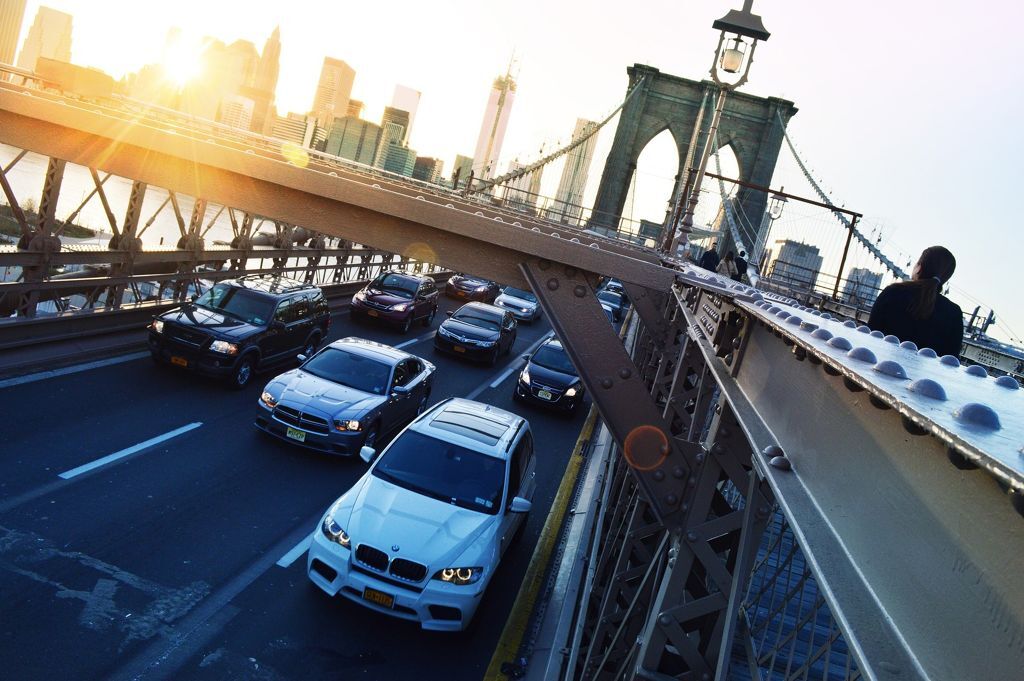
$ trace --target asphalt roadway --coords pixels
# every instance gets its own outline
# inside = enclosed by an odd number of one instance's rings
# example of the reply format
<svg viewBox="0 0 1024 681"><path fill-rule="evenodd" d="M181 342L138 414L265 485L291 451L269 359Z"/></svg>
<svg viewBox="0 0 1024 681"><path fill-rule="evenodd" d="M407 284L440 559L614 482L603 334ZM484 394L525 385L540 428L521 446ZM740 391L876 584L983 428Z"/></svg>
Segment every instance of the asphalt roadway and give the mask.
<svg viewBox="0 0 1024 681"><path fill-rule="evenodd" d="M61 376L0 387L0 409L5 423L0 437L0 676L5 679L355 679L379 680L481 679L490 659L585 416L583 408L571 419L513 402L511 394L523 353L550 330L546 323L520 324L513 352L492 368L434 353L431 334L455 302L445 298L433 329L414 326L407 336L381 326L352 323L345 312L334 317L330 337L359 336L403 347L438 365L432 398L471 397L527 416L538 450L538 487L526 528L499 568L467 633L424 632L415 624L375 613L341 597L330 599L306 578L305 543L330 503L353 484L367 467L360 459L333 458L274 440L253 427L257 398L270 375L261 375L242 392L231 392L217 382L136 358ZM128 451L123 457L103 464L99 459Z"/></svg>

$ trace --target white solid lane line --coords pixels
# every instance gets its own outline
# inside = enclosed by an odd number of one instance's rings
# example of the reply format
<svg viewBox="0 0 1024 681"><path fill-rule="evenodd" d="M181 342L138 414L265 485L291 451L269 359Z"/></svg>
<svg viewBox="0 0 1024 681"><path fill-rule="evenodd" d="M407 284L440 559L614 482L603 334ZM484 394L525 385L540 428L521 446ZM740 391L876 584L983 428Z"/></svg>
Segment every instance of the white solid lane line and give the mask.
<svg viewBox="0 0 1024 681"><path fill-rule="evenodd" d="M488 386L492 389L496 388L502 383L514 372L520 369L520 361L513 361L510 367L497 378ZM550 331L542 337L539 341L529 348L525 354L531 354L542 343L554 335L553 331Z"/></svg>
<svg viewBox="0 0 1024 681"><path fill-rule="evenodd" d="M106 359L93 361L53 370L48 370L7 379L0 381L0 389L48 379L89 370L123 363L140 359L149 355L149 351L143 351Z"/></svg>
<svg viewBox="0 0 1024 681"><path fill-rule="evenodd" d="M278 560L276 564L281 567L286 568L290 567L298 558L305 554L311 544L313 537L313 533L302 540L294 547Z"/></svg>
<svg viewBox="0 0 1024 681"><path fill-rule="evenodd" d="M143 450L195 429L201 426L202 422L194 422L119 451L78 467L69 470L59 474L61 479L69 479L95 469Z"/></svg>
<svg viewBox="0 0 1024 681"><path fill-rule="evenodd" d="M394 347L399 349L424 341L431 338L435 335L435 331L433 331L422 336L412 339L403 342L394 346Z"/></svg>

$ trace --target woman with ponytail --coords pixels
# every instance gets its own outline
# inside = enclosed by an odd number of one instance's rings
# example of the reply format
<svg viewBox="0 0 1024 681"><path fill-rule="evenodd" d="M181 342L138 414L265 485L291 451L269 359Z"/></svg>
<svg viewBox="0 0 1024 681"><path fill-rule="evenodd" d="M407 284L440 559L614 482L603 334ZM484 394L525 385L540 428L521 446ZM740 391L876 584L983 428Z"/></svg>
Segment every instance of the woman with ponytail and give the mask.
<svg viewBox="0 0 1024 681"><path fill-rule="evenodd" d="M896 336L902 341L911 340L921 348L929 347L940 355L959 356L963 337L963 317L961 309L957 305L941 294L942 286L951 278L957 262L951 252L942 246L933 246L924 250L914 268L911 280L892 284L880 293L872 309L868 326L872 329Z"/></svg>

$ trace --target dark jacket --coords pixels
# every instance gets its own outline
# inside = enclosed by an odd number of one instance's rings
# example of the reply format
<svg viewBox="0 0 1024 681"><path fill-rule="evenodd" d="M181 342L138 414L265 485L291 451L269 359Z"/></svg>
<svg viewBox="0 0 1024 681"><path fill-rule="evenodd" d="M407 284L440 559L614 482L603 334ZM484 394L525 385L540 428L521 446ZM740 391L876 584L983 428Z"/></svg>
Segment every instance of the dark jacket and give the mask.
<svg viewBox="0 0 1024 681"><path fill-rule="evenodd" d="M934 309L930 317L920 320L912 318L908 310L913 300L915 291L898 285L890 285L880 293L872 309L868 326L872 329L896 336L902 341L911 340L920 348L930 348L940 355L948 355L959 356L963 338L963 316L960 307L939 293L937 297Z"/></svg>
<svg viewBox="0 0 1024 681"><path fill-rule="evenodd" d="M720 261L720 258L717 252L713 250L707 250L701 257L699 261L699 266L707 270L714 272L717 268Z"/></svg>

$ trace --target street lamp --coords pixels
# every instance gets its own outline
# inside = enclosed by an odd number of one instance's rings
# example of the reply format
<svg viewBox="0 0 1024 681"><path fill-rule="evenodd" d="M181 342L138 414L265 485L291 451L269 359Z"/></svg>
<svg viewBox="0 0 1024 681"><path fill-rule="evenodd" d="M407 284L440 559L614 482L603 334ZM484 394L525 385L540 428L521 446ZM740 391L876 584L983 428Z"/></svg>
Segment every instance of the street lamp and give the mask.
<svg viewBox="0 0 1024 681"><path fill-rule="evenodd" d="M714 114L709 128L704 148L698 166L690 168L684 193L688 198L682 219L669 244L668 253L673 254L680 239L686 241L693 228L693 217L699 198L699 193L716 135L728 92L744 84L748 78L755 48L759 40L767 41L770 35L764 27L760 16L752 14L751 9L753 0L744 0L743 10L731 10L723 17L713 23L713 28L720 30L720 37L713 60L710 75L719 88ZM725 79L722 73L729 74L741 74L733 83Z"/></svg>
<svg viewBox="0 0 1024 681"><path fill-rule="evenodd" d="M757 241L752 250L750 261L758 270L760 267L760 261L772 227L775 221L780 218L787 202L786 196L779 193L773 193L769 198L768 204L758 231Z"/></svg>

